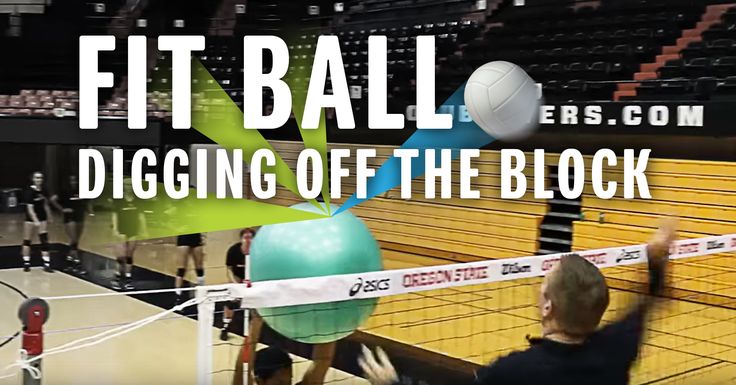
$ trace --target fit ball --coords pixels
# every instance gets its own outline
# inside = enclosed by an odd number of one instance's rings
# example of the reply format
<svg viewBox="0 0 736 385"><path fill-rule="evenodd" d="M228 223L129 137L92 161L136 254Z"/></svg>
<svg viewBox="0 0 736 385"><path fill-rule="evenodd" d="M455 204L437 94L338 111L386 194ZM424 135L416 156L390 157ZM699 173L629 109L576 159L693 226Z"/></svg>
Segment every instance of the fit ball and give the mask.
<svg viewBox="0 0 736 385"><path fill-rule="evenodd" d="M365 224L348 211L328 218L261 226L251 245L250 271L252 282L313 277L379 271L383 269L379 245ZM362 299L327 303L256 309L271 328L288 338L305 343L325 343L335 341L351 334L371 315L378 299ZM308 203L301 203L291 207L321 214L318 208ZM297 291L283 294L299 298L302 293ZM332 205L331 212L335 213L339 207Z"/></svg>
<svg viewBox="0 0 736 385"><path fill-rule="evenodd" d="M485 132L497 139L513 141L525 138L532 134L538 126L538 118L541 102L538 88L534 82L523 69L516 65L505 61L493 61L485 64L473 72L466 84L464 92L464 100L469 113L474 122L480 126Z"/></svg>

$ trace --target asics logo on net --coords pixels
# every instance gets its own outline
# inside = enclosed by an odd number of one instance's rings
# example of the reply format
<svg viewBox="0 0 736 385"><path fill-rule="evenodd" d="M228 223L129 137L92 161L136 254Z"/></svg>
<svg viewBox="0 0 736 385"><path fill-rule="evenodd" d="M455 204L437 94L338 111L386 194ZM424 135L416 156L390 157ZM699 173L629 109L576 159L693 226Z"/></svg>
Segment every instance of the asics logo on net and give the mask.
<svg viewBox="0 0 736 385"><path fill-rule="evenodd" d="M365 280L362 278L358 278L354 285L350 288L349 295L351 298L360 292L367 293L378 291L384 291L390 289L390 282L389 278L377 280Z"/></svg>
<svg viewBox="0 0 736 385"><path fill-rule="evenodd" d="M632 260L636 260L640 258L641 256L641 251L639 250L627 250L623 249L616 259L617 264L618 263L624 261Z"/></svg>

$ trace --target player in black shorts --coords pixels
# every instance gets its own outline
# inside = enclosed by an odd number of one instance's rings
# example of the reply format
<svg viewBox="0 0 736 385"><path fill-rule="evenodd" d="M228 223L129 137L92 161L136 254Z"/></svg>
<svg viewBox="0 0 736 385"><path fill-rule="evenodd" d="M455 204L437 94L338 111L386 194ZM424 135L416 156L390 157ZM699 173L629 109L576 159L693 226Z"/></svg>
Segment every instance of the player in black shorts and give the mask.
<svg viewBox="0 0 736 385"><path fill-rule="evenodd" d="M139 208L133 197L132 193L126 192L124 199L115 200L115 208L113 212L112 219L113 230L120 240L116 252L116 257L118 265L118 270L111 284L114 289L119 290L123 289L128 290L133 290L134 288L132 277L133 256L137 245L137 240L141 238L146 232L146 224L143 210Z"/></svg>
<svg viewBox="0 0 736 385"><path fill-rule="evenodd" d="M243 283L246 278L246 260L249 255L251 242L255 234L255 230L247 228L240 231L240 241L232 245L228 250L226 256L226 265L228 269L228 275L232 283L238 284ZM228 340L229 336L229 326L232 320L234 314L234 310L240 308L240 301L234 301L225 304L223 318L223 326L220 335L220 339L224 341Z"/></svg>
<svg viewBox="0 0 736 385"><path fill-rule="evenodd" d="M63 213L63 218L65 230L69 238L69 251L67 257L68 270L82 275L86 274L78 250L78 246L84 226L84 222L87 209L87 200L80 199L78 193L79 189L77 177L71 174L67 186L61 190L60 194L53 195L50 200L52 205L57 209Z"/></svg>
<svg viewBox="0 0 736 385"><path fill-rule="evenodd" d="M48 272L52 272L49 248L47 226L51 219L47 192L43 186L44 182L44 175L40 172L34 172L31 177L32 184L23 192L23 203L26 207L23 239L23 243L21 249L24 271L29 272L31 267L30 259L32 234L36 231L41 243L41 249L44 267L44 271Z"/></svg>
<svg viewBox="0 0 736 385"><path fill-rule="evenodd" d="M196 285L204 285L205 282L203 260L204 262L203 237L201 233L195 233L193 234L179 235L177 238L178 267L176 273L175 288L180 289L183 285L185 275L188 262L188 258L190 254L194 262L197 279ZM182 295L181 290L176 290L177 304L182 303Z"/></svg>

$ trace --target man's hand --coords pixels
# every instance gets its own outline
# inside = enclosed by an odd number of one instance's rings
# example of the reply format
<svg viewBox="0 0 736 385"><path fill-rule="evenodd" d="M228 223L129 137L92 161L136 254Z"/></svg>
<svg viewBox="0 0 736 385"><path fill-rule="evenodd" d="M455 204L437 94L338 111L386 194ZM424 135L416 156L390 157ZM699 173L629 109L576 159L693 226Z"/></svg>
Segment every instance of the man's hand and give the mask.
<svg viewBox="0 0 736 385"><path fill-rule="evenodd" d="M364 372L369 382L373 385L391 385L398 384L398 376L387 355L380 347L376 347L376 355L364 345L362 347L362 356L358 358L358 363Z"/></svg>
<svg viewBox="0 0 736 385"><path fill-rule="evenodd" d="M647 246L647 252L649 265L650 279L650 294L659 294L663 289L665 284L664 279L668 262L669 261L670 249L677 236L676 233L677 219L668 217L661 220L659 227L652 239Z"/></svg>
<svg viewBox="0 0 736 385"><path fill-rule="evenodd" d="M664 265L667 263L670 251L670 247L677 237L676 231L677 223L678 223L676 218L667 217L662 219L658 229L649 243L647 247L647 251L650 261L660 266Z"/></svg>

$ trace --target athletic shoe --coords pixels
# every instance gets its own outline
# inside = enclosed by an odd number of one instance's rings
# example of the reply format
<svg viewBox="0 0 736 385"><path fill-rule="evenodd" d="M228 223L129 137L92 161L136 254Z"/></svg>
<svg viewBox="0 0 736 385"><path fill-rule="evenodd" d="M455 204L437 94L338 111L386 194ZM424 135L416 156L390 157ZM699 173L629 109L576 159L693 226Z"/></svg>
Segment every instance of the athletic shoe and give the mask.
<svg viewBox="0 0 736 385"><path fill-rule="evenodd" d="M72 257L71 256L67 256L66 259L66 263L64 267L64 271L67 272L74 272L75 268L74 261Z"/></svg>
<svg viewBox="0 0 736 385"><path fill-rule="evenodd" d="M219 337L221 341L228 341L229 339L229 333L227 329L226 328L222 328Z"/></svg>
<svg viewBox="0 0 736 385"><path fill-rule="evenodd" d="M81 265L77 267L75 272L79 275L83 275L82 276L87 274L87 272Z"/></svg>
<svg viewBox="0 0 736 385"><path fill-rule="evenodd" d="M25 272L30 272L31 270L31 265L28 263L24 263L23 270Z"/></svg>
<svg viewBox="0 0 736 385"><path fill-rule="evenodd" d="M135 287L133 283L132 279L128 278L125 281L124 285L124 289L127 290L135 290Z"/></svg>
<svg viewBox="0 0 736 385"><path fill-rule="evenodd" d="M123 286L120 279L116 278L111 281L111 287L115 290L120 290L124 287Z"/></svg>
<svg viewBox="0 0 736 385"><path fill-rule="evenodd" d="M50 265L46 264L43 269L45 273L46 272L49 273L53 273L54 271L52 267Z"/></svg>

